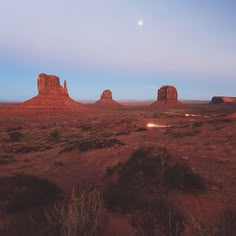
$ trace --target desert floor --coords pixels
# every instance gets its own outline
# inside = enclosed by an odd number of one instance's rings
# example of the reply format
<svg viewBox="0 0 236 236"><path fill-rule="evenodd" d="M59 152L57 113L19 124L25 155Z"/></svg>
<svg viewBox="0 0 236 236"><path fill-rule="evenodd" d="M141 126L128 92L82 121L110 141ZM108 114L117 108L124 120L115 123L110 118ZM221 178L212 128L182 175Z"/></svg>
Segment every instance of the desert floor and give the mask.
<svg viewBox="0 0 236 236"><path fill-rule="evenodd" d="M227 115L236 110L234 106L227 105L187 104L182 109L156 110L151 109L146 106L135 105L120 109L105 109L75 114L47 115L25 114L20 116L7 114L2 112L0 118L0 178L21 173L39 176L50 180L63 189L65 198L69 197L73 189L77 191L88 191L94 188L103 189L112 177L107 175L107 169L119 163L123 163L128 160L134 151L143 146L161 146L167 149L171 158L171 162L180 161L189 165L193 170L201 175L207 181L207 190L200 193L187 193L178 189L169 191L168 198L176 205L183 210L190 222L196 221L200 224L208 222L225 208L236 208L236 119L228 119ZM101 235L132 235L134 228L130 223L130 219L134 211L123 212L118 210L108 210L107 220ZM1 210L2 203L0 197L0 227L4 228L16 214L12 213L7 213ZM164 127L146 127L149 122ZM16 137L9 133L21 133ZM4 108L2 104L0 111ZM94 145L99 142L98 146Z"/></svg>

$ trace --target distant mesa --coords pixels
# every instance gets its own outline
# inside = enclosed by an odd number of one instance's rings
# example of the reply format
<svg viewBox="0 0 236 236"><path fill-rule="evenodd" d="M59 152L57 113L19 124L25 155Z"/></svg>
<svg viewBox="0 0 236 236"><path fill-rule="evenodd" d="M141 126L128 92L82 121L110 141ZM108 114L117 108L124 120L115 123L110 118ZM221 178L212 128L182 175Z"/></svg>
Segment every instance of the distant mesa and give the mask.
<svg viewBox="0 0 236 236"><path fill-rule="evenodd" d="M106 107L121 107L123 106L119 103L113 100L112 96L112 92L111 91L107 89L108 90L104 90L100 97L100 101L99 99L95 104L96 105Z"/></svg>
<svg viewBox="0 0 236 236"><path fill-rule="evenodd" d="M219 96L218 96L214 96L213 98L212 96L212 99L210 103L213 104L236 104L236 97Z"/></svg>
<svg viewBox="0 0 236 236"><path fill-rule="evenodd" d="M167 107L169 108L174 107L172 108L182 106L182 104L179 100L178 102L178 95L177 90L174 86L168 85L164 85L166 86L162 86L159 90L158 88L157 99L157 101L151 104L151 106L156 107Z"/></svg>
<svg viewBox="0 0 236 236"><path fill-rule="evenodd" d="M60 86L60 78L54 75L48 75L43 73L39 74L37 82L38 88L38 95L18 105L11 107L10 111L18 113L24 113L28 114L30 113L34 114L43 113L55 113L76 112L82 111L88 109L83 105L77 102L70 98L68 93L66 81L64 81L64 86Z"/></svg>

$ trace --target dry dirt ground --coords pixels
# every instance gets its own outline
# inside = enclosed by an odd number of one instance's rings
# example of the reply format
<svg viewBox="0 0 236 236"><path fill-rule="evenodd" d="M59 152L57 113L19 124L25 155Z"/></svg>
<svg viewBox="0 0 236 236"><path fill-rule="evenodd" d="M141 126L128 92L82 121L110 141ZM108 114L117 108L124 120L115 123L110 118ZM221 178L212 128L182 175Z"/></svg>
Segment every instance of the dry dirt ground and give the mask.
<svg viewBox="0 0 236 236"><path fill-rule="evenodd" d="M206 179L209 184L207 191L199 194L186 193L175 191L170 193L170 199L182 209L189 219L193 219L199 222L206 222L226 207L236 208L236 119L230 120L224 117L234 111L236 107L228 106L189 104L184 109L176 110L151 110L146 107L132 106L118 110L112 109L105 109L88 113L52 115L37 115L11 116L1 113L0 120L0 177L8 176L20 173L35 175L49 179L62 188L66 196L70 195L72 190L85 191L94 188L102 188L109 177L106 174L107 168L115 165L119 162L124 162L131 156L134 151L143 146L163 146L168 150L173 160L180 160L186 163ZM130 213L115 212L109 211L106 225L102 235L132 235L133 229L129 220ZM0 211L0 220L2 227L10 216ZM169 126L159 128L155 127L147 128L148 123ZM10 136L14 132L20 133L20 137ZM100 141L100 146L92 145ZM78 143L83 146L78 147Z"/></svg>

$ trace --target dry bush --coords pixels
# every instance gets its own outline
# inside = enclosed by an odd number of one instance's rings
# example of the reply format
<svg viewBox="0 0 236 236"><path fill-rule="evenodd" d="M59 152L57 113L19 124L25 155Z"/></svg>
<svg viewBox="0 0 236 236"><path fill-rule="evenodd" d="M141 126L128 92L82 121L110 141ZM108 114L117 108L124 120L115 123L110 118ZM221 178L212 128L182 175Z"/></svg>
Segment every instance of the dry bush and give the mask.
<svg viewBox="0 0 236 236"><path fill-rule="evenodd" d="M76 235L85 236L93 236L98 235L98 233L102 228L105 222L106 211L102 195L98 190L94 190L90 192L86 192L79 194L77 194L73 191L71 198L68 204L60 205L56 205L50 210L46 211L46 217L52 231L59 230L59 234L54 234L52 235L69 236L78 236Z"/></svg>
<svg viewBox="0 0 236 236"><path fill-rule="evenodd" d="M12 221L11 225L8 231L12 233L9 235L24 236L90 236L94 236L99 235L99 233L102 229L105 223L106 217L106 211L102 195L98 190L94 189L93 191L89 192L84 192L77 195L74 190L68 202L59 202L55 203L53 207L48 208L39 210L30 215L21 216Z"/></svg>
<svg viewBox="0 0 236 236"><path fill-rule="evenodd" d="M158 200L149 202L146 210L141 212L141 214L137 217L133 218L132 224L136 229L134 235L141 236L151 235L155 236L181 236L185 229L186 222L186 218L182 211L165 199Z"/></svg>
<svg viewBox="0 0 236 236"><path fill-rule="evenodd" d="M167 128L164 134L167 135L168 135L174 138L182 138L188 136L195 136L199 134L201 132L198 129L189 127L190 128L186 130L182 129L181 130L179 129Z"/></svg>
<svg viewBox="0 0 236 236"><path fill-rule="evenodd" d="M142 208L145 201L143 198L142 193L145 187L153 184L156 185L161 182L169 155L166 149L162 147L141 147L134 152L131 157L127 162L121 164L113 169L109 170L109 172L113 172L118 169L118 179L116 183L112 183L106 186L104 190L104 198L109 208L120 208L124 211L134 208Z"/></svg>
<svg viewBox="0 0 236 236"><path fill-rule="evenodd" d="M72 151L78 149L81 151L79 152L84 152L95 149L99 149L111 147L116 146L120 146L125 144L123 143L117 139L111 138L103 138L105 139L100 139L81 141L76 141L71 143L62 149L59 153L63 153Z"/></svg>
<svg viewBox="0 0 236 236"><path fill-rule="evenodd" d="M9 141L12 142L18 142L22 140L23 136L23 134L21 132L17 131L11 131L8 133L9 137Z"/></svg>
<svg viewBox="0 0 236 236"><path fill-rule="evenodd" d="M14 156L7 155L4 155L0 156L0 165L8 164L16 161L14 157Z"/></svg>
<svg viewBox="0 0 236 236"><path fill-rule="evenodd" d="M48 180L39 178L35 176L29 175L18 174L18 175L6 177L0 177L0 196L1 210L11 213L26 210L37 206L41 206L46 204L57 198L62 191L56 184L51 182Z"/></svg>
<svg viewBox="0 0 236 236"><path fill-rule="evenodd" d="M116 146L125 145L117 139L112 138L110 139L99 139L88 141L84 141L79 143L79 148L81 152L88 151L92 149L98 149L111 147Z"/></svg>
<svg viewBox="0 0 236 236"><path fill-rule="evenodd" d="M25 153L36 152L40 152L52 149L52 147L50 146L28 146L24 145L24 146L17 147L14 151L13 149L9 152L20 153Z"/></svg>
<svg viewBox="0 0 236 236"><path fill-rule="evenodd" d="M200 174L193 172L193 171L187 164L179 162L178 161L175 165L168 167L165 173L165 183L172 189L180 189L184 191L191 192L198 192L205 191L207 185L205 180Z"/></svg>
<svg viewBox="0 0 236 236"><path fill-rule="evenodd" d="M217 217L215 221L212 221L211 219L211 223L205 224L206 223L201 224L197 224L194 226L193 233L191 233L195 236L235 236L236 234L236 209L227 208L225 209L224 209L222 213Z"/></svg>
<svg viewBox="0 0 236 236"><path fill-rule="evenodd" d="M56 130L52 131L49 135L48 140L51 142L57 142L59 140L60 136L60 134L58 130Z"/></svg>

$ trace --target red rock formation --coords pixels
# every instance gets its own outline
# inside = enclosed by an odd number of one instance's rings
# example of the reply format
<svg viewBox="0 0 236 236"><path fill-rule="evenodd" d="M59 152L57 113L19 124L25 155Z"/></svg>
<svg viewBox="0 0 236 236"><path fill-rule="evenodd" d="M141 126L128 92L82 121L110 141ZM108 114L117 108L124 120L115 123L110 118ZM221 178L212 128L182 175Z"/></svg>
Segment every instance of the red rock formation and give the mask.
<svg viewBox="0 0 236 236"><path fill-rule="evenodd" d="M64 81L64 86L63 88L60 84L60 80L59 77L52 75L48 75L41 73L38 77L38 91L39 95L43 94L58 95L64 95L68 96L68 93L66 85L66 81Z"/></svg>
<svg viewBox="0 0 236 236"><path fill-rule="evenodd" d="M122 105L112 99L112 92L109 90L104 90L102 94L101 95L100 100L98 100L95 104L100 106L109 107L121 107Z"/></svg>
<svg viewBox="0 0 236 236"><path fill-rule="evenodd" d="M163 86L159 89L158 90L157 101L151 104L151 106L162 107L176 107L182 105L180 101L178 101L178 94L176 88L174 86L166 85L164 86Z"/></svg>
<svg viewBox="0 0 236 236"><path fill-rule="evenodd" d="M211 101L210 103L213 104L236 104L236 97L232 97L220 96L214 96Z"/></svg>
<svg viewBox="0 0 236 236"><path fill-rule="evenodd" d="M67 90L66 81L64 81L64 86L61 86L59 77L52 75L40 74L38 77L38 95L18 105L11 109L12 112L19 113L27 113L25 114L34 113L36 114L41 113L58 113L73 112L77 112L82 111L87 109L86 107L70 98Z"/></svg>

